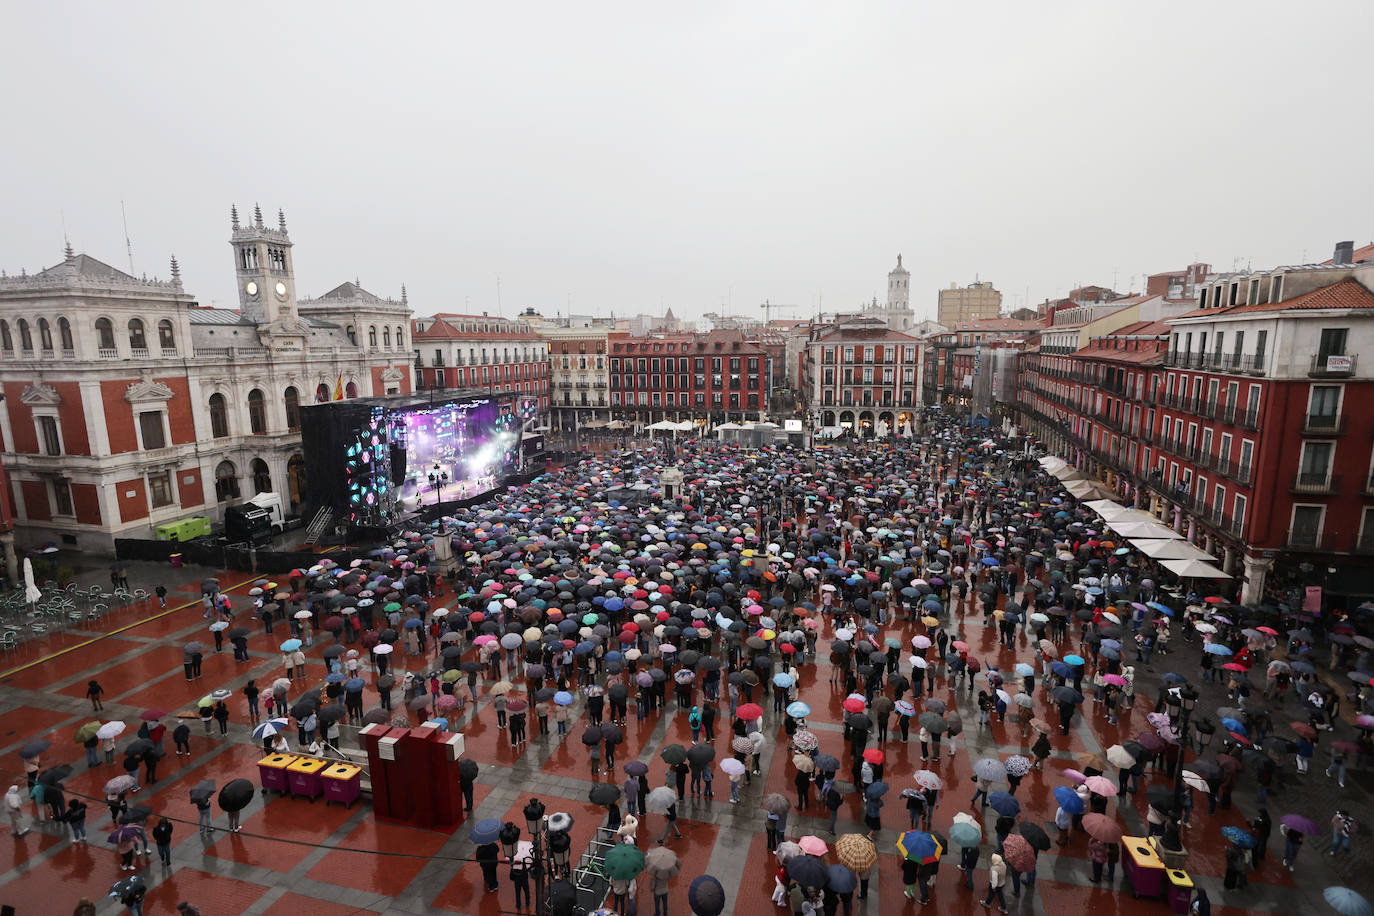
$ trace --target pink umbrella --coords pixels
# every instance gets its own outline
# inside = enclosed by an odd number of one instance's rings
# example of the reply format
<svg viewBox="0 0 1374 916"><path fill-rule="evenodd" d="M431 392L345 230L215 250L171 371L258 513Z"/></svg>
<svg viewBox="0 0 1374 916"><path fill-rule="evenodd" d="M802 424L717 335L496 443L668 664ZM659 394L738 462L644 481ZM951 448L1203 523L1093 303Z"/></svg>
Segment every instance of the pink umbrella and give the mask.
<svg viewBox="0 0 1374 916"><path fill-rule="evenodd" d="M1086 778L1085 783L1090 792L1105 797L1112 797L1119 793L1117 784L1101 776L1094 776Z"/></svg>
<svg viewBox="0 0 1374 916"><path fill-rule="evenodd" d="M1125 678L1117 674L1106 674L1102 679L1104 684L1119 686L1125 686L1127 682L1126 682Z"/></svg>
<svg viewBox="0 0 1374 916"><path fill-rule="evenodd" d="M812 835L808 835L801 838L798 843L805 854L820 856L825 855L828 850L827 844L817 836Z"/></svg>
<svg viewBox="0 0 1374 916"><path fill-rule="evenodd" d="M1076 769L1068 768L1062 771L1065 778L1077 783L1084 783L1087 779L1086 775Z"/></svg>

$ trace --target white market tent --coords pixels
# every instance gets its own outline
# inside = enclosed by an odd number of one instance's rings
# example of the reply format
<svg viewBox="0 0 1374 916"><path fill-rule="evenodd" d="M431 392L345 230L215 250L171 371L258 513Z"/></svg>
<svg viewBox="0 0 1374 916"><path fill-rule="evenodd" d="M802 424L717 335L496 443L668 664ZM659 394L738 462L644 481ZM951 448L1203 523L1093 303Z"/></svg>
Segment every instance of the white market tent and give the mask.
<svg viewBox="0 0 1374 916"><path fill-rule="evenodd" d="M1129 539L1132 546L1146 556L1158 560L1193 560L1208 563L1214 563L1216 559L1206 552L1183 540L1161 539Z"/></svg>
<svg viewBox="0 0 1374 916"><path fill-rule="evenodd" d="M1207 563L1196 560L1162 560L1160 565L1182 578L1199 578L1228 579L1233 577L1223 571Z"/></svg>
<svg viewBox="0 0 1374 916"><path fill-rule="evenodd" d="M1111 496L1113 492L1099 483L1085 479L1070 481L1065 488L1069 493L1077 498L1082 499Z"/></svg>
<svg viewBox="0 0 1374 916"><path fill-rule="evenodd" d="M1071 466L1066 466L1050 472L1061 481L1066 483L1072 481L1086 479L1086 475L1078 469Z"/></svg>
<svg viewBox="0 0 1374 916"><path fill-rule="evenodd" d="M1165 526L1153 521L1149 522L1129 521L1109 521L1106 525L1119 536L1130 539L1137 538L1160 539L1181 539L1182 535Z"/></svg>

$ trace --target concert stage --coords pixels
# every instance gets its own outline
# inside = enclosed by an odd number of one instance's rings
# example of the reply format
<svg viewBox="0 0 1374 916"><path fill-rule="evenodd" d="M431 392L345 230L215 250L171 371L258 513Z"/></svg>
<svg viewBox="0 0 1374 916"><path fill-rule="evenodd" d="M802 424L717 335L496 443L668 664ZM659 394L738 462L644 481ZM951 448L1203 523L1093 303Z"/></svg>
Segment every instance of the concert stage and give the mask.
<svg viewBox="0 0 1374 916"><path fill-rule="evenodd" d="M334 525L347 525L354 533L380 536L434 504L472 503L484 497L521 472L521 438L527 399L518 394L480 390L435 392L433 397L400 396L332 401L302 407L301 417L308 496L308 518L327 506L333 513Z"/></svg>

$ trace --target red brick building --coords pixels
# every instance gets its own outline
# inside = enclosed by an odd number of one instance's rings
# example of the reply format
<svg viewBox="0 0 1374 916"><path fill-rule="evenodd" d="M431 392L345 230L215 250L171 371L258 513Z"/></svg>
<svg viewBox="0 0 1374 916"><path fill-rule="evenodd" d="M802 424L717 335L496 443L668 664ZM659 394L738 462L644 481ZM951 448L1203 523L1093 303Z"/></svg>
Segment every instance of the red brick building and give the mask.
<svg viewBox="0 0 1374 916"><path fill-rule="evenodd" d="M611 411L615 418L646 425L662 420L699 420L712 423L761 420L767 409L772 371L771 358L765 347L736 330L715 330L705 334L683 334L637 337L614 331L607 338Z"/></svg>
<svg viewBox="0 0 1374 916"><path fill-rule="evenodd" d="M538 417L547 417L550 405L549 341L532 331L527 321L478 315L439 313L432 317L413 319L411 323L417 389L481 389L514 393L537 402Z"/></svg>

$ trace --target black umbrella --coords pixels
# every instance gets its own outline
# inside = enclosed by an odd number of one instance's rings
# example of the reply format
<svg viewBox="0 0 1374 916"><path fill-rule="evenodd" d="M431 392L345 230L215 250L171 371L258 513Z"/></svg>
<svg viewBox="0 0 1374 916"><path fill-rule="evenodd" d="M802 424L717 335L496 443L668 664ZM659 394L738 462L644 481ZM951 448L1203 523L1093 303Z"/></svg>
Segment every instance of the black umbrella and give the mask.
<svg viewBox="0 0 1374 916"><path fill-rule="evenodd" d="M551 687L544 687L537 690L533 695L536 702L541 702L551 700L557 691Z"/></svg>
<svg viewBox="0 0 1374 916"><path fill-rule="evenodd" d="M52 745L50 741L39 739L26 744L19 750L19 757L27 759L37 757L45 751Z"/></svg>
<svg viewBox="0 0 1374 916"><path fill-rule="evenodd" d="M407 709L418 712L427 708L431 702L427 694L422 694L417 696L407 703Z"/></svg>
<svg viewBox="0 0 1374 916"><path fill-rule="evenodd" d="M714 747L708 744L696 744L687 750L686 754L686 758L688 762L699 767L708 764L715 758L716 754Z"/></svg>
<svg viewBox="0 0 1374 916"><path fill-rule="evenodd" d="M1044 829L1037 824L1030 822L1021 822L1018 828L1020 833L1034 849L1041 851L1046 851L1050 849L1050 840Z"/></svg>
<svg viewBox="0 0 1374 916"><path fill-rule="evenodd" d="M194 803L208 803L213 796L216 788L216 784L214 780L207 779L201 781L189 791L190 800Z"/></svg>
<svg viewBox="0 0 1374 916"><path fill-rule="evenodd" d="M318 713L318 721L323 724L332 724L344 718L346 714L346 709L342 706L336 703L331 703Z"/></svg>
<svg viewBox="0 0 1374 916"><path fill-rule="evenodd" d="M219 793L219 804L221 809L227 812L239 811L246 807L253 797L255 790L253 785L248 779L238 778L228 783Z"/></svg>
<svg viewBox="0 0 1374 916"><path fill-rule="evenodd" d="M1083 697L1081 693L1066 685L1062 685L1052 689L1051 693L1056 701L1062 703L1077 704L1083 702Z"/></svg>
<svg viewBox="0 0 1374 916"><path fill-rule="evenodd" d="M38 776L37 783L47 786L60 786L61 782L70 776L73 771L72 766L64 764L47 770Z"/></svg>
<svg viewBox="0 0 1374 916"><path fill-rule="evenodd" d="M590 747L600 743L603 737L601 728L596 726L591 726L583 731L581 737L583 744Z"/></svg>
<svg viewBox="0 0 1374 916"><path fill-rule="evenodd" d="M720 882L711 875L701 875L691 882L688 896L689 904L694 916L719 916L725 905L725 891Z"/></svg>
<svg viewBox="0 0 1374 916"><path fill-rule="evenodd" d="M667 764L671 766L675 766L684 762L687 758L687 751L679 744L669 744L660 750L660 758Z"/></svg>
<svg viewBox="0 0 1374 916"><path fill-rule="evenodd" d="M600 727L602 735L602 740L608 744L613 745L621 743L624 739L623 731L620 727L612 724L605 724Z"/></svg>
<svg viewBox="0 0 1374 916"><path fill-rule="evenodd" d="M592 787L589 793L589 800L592 804L608 806L620 800L621 794L620 790L617 786L607 783L601 783Z"/></svg>
<svg viewBox="0 0 1374 916"><path fill-rule="evenodd" d="M791 858L786 864L785 869L788 876L803 886L813 888L821 888L825 886L828 880L828 869L824 861L813 855L802 855Z"/></svg>
<svg viewBox="0 0 1374 916"><path fill-rule="evenodd" d="M147 805L139 805L130 809L122 814L119 819L119 824L123 825L132 824L142 824L152 815L153 811L152 807Z"/></svg>
<svg viewBox="0 0 1374 916"><path fill-rule="evenodd" d="M1148 803L1162 813L1171 811L1174 807L1175 795L1172 787L1158 784L1148 785L1146 790Z"/></svg>
<svg viewBox="0 0 1374 916"><path fill-rule="evenodd" d="M128 744L124 750L126 756L138 756L154 748L154 743L148 739L136 739Z"/></svg>
<svg viewBox="0 0 1374 916"><path fill-rule="evenodd" d="M251 631L249 628L240 626L229 630L228 636L231 640L236 639L244 638L250 635Z"/></svg>
<svg viewBox="0 0 1374 916"><path fill-rule="evenodd" d="M300 721L302 721L315 713L318 708L319 702L318 698L310 695L308 695L295 703L291 710L292 717Z"/></svg>
<svg viewBox="0 0 1374 916"><path fill-rule="evenodd" d="M933 734L939 734L943 732L946 727L946 722L940 715L934 712L925 712L920 715L919 720L922 727Z"/></svg>
<svg viewBox="0 0 1374 916"><path fill-rule="evenodd" d="M477 777L479 770L478 764L470 758L465 757L460 760L458 769L460 777L471 780Z"/></svg>
<svg viewBox="0 0 1374 916"><path fill-rule="evenodd" d="M335 644L325 648L322 654L323 658L330 659L338 658L343 655L345 651L342 645Z"/></svg>
<svg viewBox="0 0 1374 916"><path fill-rule="evenodd" d="M483 667L480 662L473 660L469 660L461 663L459 667L464 672L469 674L480 673Z"/></svg>

